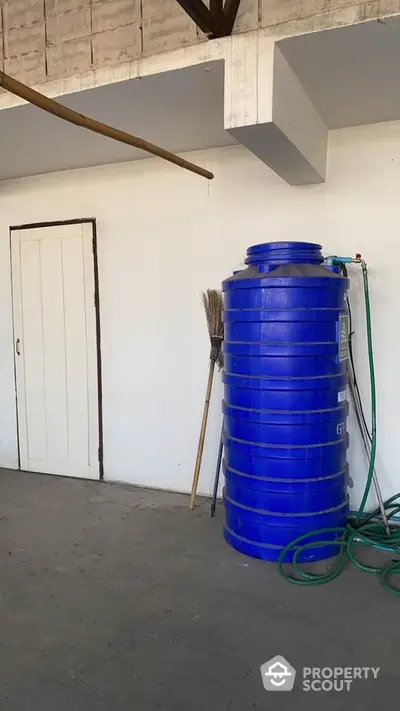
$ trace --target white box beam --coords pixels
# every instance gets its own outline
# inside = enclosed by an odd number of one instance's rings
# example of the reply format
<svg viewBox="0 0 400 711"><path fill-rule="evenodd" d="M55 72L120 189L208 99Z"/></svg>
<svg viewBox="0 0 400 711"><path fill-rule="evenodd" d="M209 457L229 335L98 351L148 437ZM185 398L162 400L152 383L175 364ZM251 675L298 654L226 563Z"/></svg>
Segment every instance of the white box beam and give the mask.
<svg viewBox="0 0 400 711"><path fill-rule="evenodd" d="M232 51L226 62L225 101L225 127L230 134L291 185L298 185L324 182L326 174L327 142L327 129L294 72L287 62L274 39L253 36L232 38Z"/></svg>

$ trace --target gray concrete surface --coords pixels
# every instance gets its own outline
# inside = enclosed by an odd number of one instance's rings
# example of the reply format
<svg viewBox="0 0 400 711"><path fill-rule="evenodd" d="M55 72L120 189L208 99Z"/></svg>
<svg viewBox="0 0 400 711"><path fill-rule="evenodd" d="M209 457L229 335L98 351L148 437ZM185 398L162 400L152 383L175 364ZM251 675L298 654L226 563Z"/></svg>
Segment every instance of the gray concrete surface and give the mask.
<svg viewBox="0 0 400 711"><path fill-rule="evenodd" d="M309 590L285 584L273 566L238 555L225 544L221 535L222 511L211 522L206 501L191 515L187 508L187 497L146 490L0 470L0 708L15 711L157 711L239 711L269 709L368 709L386 708L397 699L400 687L398 619L400 612L400 600L386 592L375 578L350 568L332 584ZM349 692L303 692L298 686L290 693L273 694L262 689L259 665L278 654L284 655L298 671L302 666L377 666L381 668L377 681L354 681Z"/></svg>

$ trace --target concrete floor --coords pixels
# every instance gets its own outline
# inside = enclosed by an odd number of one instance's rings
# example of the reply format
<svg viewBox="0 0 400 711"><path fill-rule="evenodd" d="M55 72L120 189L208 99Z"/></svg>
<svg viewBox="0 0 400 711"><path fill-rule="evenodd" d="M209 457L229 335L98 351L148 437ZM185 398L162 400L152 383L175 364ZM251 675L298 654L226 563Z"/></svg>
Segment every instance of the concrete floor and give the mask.
<svg viewBox="0 0 400 711"><path fill-rule="evenodd" d="M8 711L112 711L242 711L272 708L295 709L375 709L379 700L384 708L397 700L400 686L397 622L400 614L400 600L386 592L375 578L349 568L338 581L313 589L297 588L281 580L274 566L243 557L229 548L222 539L222 510L212 522L205 502L191 515L184 496L112 485L0 470L0 613L0 706ZM307 693L299 689L276 698L262 688L259 665L280 653L299 669L304 666L380 666L378 681L354 681L350 692Z"/></svg>

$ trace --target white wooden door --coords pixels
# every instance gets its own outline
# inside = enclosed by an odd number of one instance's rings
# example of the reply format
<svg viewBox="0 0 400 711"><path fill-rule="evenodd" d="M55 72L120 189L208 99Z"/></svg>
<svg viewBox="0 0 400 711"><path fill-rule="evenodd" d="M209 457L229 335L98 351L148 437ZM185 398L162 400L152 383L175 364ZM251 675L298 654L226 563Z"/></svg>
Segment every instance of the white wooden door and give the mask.
<svg viewBox="0 0 400 711"><path fill-rule="evenodd" d="M21 470L95 479L99 478L99 417L94 262L91 223L11 230L11 242L15 361L20 460Z"/></svg>

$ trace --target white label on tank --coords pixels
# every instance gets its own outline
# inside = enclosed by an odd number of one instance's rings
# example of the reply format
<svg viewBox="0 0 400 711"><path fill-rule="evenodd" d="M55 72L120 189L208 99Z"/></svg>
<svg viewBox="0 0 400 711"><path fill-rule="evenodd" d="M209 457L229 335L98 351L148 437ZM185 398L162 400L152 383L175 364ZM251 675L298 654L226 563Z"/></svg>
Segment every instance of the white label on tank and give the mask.
<svg viewBox="0 0 400 711"><path fill-rule="evenodd" d="M340 362L347 359L349 355L349 318L348 314L342 313L339 317L339 360Z"/></svg>
<svg viewBox="0 0 400 711"><path fill-rule="evenodd" d="M340 436L344 435L345 431L345 422L342 422L337 425L337 435Z"/></svg>
<svg viewBox="0 0 400 711"><path fill-rule="evenodd" d="M346 399L346 390L344 390L339 392L338 393L338 401L339 403L345 401Z"/></svg>

